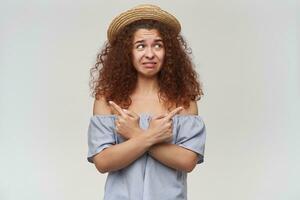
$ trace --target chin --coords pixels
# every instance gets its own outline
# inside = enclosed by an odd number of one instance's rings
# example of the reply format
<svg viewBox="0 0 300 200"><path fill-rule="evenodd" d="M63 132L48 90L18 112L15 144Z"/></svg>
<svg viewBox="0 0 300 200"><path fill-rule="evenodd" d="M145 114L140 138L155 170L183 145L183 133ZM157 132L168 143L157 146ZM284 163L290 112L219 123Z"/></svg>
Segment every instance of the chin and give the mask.
<svg viewBox="0 0 300 200"><path fill-rule="evenodd" d="M147 77L147 78L156 77L158 73L158 72L151 73L147 72L149 73L138 73L140 76Z"/></svg>

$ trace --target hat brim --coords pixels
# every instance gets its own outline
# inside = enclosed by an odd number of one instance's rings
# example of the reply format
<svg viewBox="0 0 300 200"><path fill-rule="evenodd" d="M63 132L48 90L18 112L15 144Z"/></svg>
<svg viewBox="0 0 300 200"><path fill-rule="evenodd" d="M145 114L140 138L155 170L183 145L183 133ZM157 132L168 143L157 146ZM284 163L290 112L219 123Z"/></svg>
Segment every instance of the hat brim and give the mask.
<svg viewBox="0 0 300 200"><path fill-rule="evenodd" d="M177 34L179 34L181 30L181 26L179 22L174 16L167 12L161 9L157 6L147 4L138 6L126 11L126 12L122 13L115 18L114 18L109 27L107 33L108 40L111 44L113 42L120 31L121 30L126 26L136 21L146 19L156 20L165 24L171 27L176 33Z"/></svg>

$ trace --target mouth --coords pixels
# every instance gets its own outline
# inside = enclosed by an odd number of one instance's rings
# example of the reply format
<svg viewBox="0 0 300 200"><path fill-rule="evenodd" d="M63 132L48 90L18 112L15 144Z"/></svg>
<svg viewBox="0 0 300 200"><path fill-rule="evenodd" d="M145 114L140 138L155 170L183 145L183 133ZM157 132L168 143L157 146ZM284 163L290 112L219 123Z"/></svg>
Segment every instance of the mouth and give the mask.
<svg viewBox="0 0 300 200"><path fill-rule="evenodd" d="M142 64L147 68L151 68L156 67L154 66L158 63L154 62L143 62Z"/></svg>

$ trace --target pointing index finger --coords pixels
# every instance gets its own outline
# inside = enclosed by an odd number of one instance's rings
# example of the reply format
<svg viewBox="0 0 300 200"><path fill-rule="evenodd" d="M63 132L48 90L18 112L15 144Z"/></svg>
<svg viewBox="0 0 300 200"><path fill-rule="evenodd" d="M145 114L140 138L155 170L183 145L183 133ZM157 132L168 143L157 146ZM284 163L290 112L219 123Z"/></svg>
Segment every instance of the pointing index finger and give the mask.
<svg viewBox="0 0 300 200"><path fill-rule="evenodd" d="M169 120L180 111L184 108L182 107L178 107L176 108L169 113L166 117L166 120Z"/></svg>
<svg viewBox="0 0 300 200"><path fill-rule="evenodd" d="M120 106L119 106L112 101L109 101L110 105L122 116L125 116L126 115Z"/></svg>

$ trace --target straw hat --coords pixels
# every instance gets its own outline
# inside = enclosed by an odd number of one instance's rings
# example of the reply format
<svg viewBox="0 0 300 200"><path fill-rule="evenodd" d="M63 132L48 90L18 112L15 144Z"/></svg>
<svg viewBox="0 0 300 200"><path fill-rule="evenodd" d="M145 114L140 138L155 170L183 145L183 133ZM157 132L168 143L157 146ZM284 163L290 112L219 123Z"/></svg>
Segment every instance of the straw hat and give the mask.
<svg viewBox="0 0 300 200"><path fill-rule="evenodd" d="M148 4L143 4L135 7L122 13L113 19L107 31L107 36L110 43L112 43L117 35L120 31L122 29L129 24L138 20L147 19L157 20L158 21L166 24L173 28L176 33L176 34L180 34L181 26L179 22L174 16L167 12L163 10L159 7L154 5Z"/></svg>

